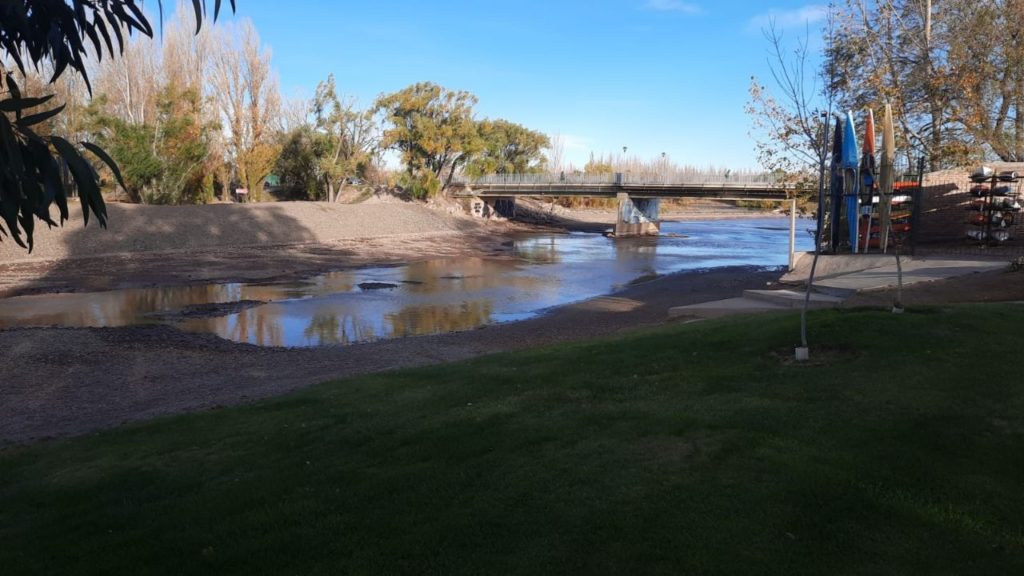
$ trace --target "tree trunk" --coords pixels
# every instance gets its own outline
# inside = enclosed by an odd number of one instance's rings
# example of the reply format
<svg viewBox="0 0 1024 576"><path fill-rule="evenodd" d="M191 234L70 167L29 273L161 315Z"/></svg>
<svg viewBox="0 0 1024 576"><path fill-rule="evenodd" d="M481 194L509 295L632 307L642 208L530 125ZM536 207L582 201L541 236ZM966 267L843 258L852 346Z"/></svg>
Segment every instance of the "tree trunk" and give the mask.
<svg viewBox="0 0 1024 576"><path fill-rule="evenodd" d="M1016 71L1014 73L1018 76L1017 83L1017 91L1015 100L1014 129L1012 146L1013 152L1013 162L1020 162L1024 156L1024 76L1020 76L1020 72Z"/></svg>

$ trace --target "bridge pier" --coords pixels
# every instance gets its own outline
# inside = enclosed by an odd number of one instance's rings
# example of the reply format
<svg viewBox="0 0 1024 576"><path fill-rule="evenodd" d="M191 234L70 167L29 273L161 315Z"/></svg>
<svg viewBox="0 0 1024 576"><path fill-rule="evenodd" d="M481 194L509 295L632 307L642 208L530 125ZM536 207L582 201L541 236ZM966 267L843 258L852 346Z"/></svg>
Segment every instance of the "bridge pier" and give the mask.
<svg viewBox="0 0 1024 576"><path fill-rule="evenodd" d="M516 209L516 204L515 197L489 197L485 198L477 197L472 199L471 212L475 217L488 218L499 217L510 219L515 217Z"/></svg>
<svg viewBox="0 0 1024 576"><path fill-rule="evenodd" d="M628 193L620 192L617 196L619 207L614 232L615 237L623 237L656 235L660 234L660 200L656 198L632 198Z"/></svg>

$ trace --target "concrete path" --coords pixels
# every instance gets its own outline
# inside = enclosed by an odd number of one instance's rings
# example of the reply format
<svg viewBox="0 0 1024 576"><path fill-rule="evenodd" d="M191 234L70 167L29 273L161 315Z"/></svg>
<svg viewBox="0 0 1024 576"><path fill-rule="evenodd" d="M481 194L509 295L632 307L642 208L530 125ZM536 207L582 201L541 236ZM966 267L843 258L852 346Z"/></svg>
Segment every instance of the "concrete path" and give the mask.
<svg viewBox="0 0 1024 576"><path fill-rule="evenodd" d="M864 255L851 254L836 256L822 256L818 258L818 267L814 275L814 286L817 290L856 292L863 290L874 290L897 285L898 275L895 255L868 254ZM1005 269L1010 260L1000 259L983 260L956 258L916 258L904 256L899 259L903 269L903 284L906 285ZM783 284L805 284L810 273L813 254L805 253L798 258L796 270L783 276L780 280Z"/></svg>
<svg viewBox="0 0 1024 576"><path fill-rule="evenodd" d="M857 292L887 288L898 284L898 271L894 255L859 255L820 256L815 275L814 290L811 294L810 308L839 307L847 297ZM803 286L807 282L814 254L804 253L797 258L795 269L781 278L780 283L794 285L795 289L745 291L743 297L686 306L673 307L669 311L669 318L703 319L733 314L802 309L805 293ZM903 256L901 260L904 286L976 273L1005 269L1009 265L1006 260L977 260L930 258L915 258Z"/></svg>

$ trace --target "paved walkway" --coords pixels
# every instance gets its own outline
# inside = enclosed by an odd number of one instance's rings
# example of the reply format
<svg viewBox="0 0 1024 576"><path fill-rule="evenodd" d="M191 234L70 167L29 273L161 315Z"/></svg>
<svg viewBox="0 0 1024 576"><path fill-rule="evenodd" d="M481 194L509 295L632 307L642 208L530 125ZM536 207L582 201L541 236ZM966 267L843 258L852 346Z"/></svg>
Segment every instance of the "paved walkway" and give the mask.
<svg viewBox="0 0 1024 576"><path fill-rule="evenodd" d="M898 269L894 255L862 255L820 256L815 274L814 289L810 296L810 308L836 307L841 305L846 298L857 292L888 288L898 284ZM766 290L746 290L743 297L686 306L673 307L669 311L669 318L700 319L740 313L749 313L802 308L806 295L804 287L813 261L813 254L805 253L799 256L794 270L781 278L780 283L794 285L794 289ZM903 274L903 286L912 284L1004 269L1008 266L1008 261L996 259L974 260L954 258L920 258L902 257L900 264Z"/></svg>

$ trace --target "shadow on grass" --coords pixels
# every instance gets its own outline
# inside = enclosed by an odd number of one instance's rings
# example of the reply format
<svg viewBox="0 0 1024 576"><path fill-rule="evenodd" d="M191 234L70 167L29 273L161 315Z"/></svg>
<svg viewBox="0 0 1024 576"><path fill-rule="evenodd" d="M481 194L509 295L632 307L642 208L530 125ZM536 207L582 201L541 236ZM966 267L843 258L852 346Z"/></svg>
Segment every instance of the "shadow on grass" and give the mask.
<svg viewBox="0 0 1024 576"><path fill-rule="evenodd" d="M825 311L811 315L811 333L836 349L859 351L830 365L801 368L780 365L771 354L791 342L798 322L793 315L757 316L654 330L624 338L487 357L468 362L334 382L257 405L167 419L83 438L0 452L0 561L9 573L121 573L146 565L152 573L536 573L749 574L898 573L1020 573L1024 568L1021 530L1024 435L1024 385L1005 374L1005 363L970 360L1010 357L1024 309L971 305L937 316Z"/></svg>

